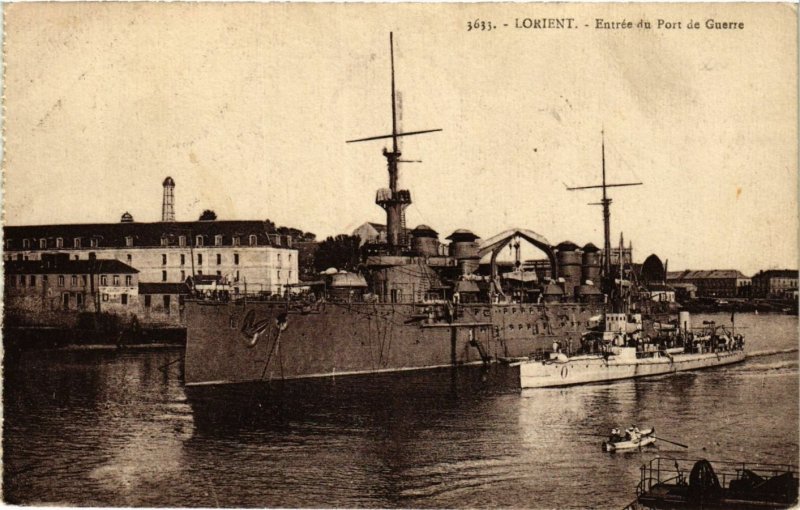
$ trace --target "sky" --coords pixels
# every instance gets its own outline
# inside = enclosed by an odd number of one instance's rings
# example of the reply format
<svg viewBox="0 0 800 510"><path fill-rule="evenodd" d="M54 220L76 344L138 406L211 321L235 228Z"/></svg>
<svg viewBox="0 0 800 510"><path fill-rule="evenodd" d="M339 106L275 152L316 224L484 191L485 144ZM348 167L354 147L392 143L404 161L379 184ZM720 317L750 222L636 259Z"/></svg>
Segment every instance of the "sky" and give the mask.
<svg viewBox="0 0 800 510"><path fill-rule="evenodd" d="M168 174L176 181L176 219L195 220L204 209L214 209L220 219L265 219L325 236L350 232L365 221L385 222L384 212L374 203L375 191L388 185L383 141L345 144L347 140L391 132L389 32L394 31L396 75L402 130L443 129L439 132L401 139L403 158L422 162L401 165L400 187L411 189L413 203L407 211L407 225L428 224L445 237L458 228L469 228L484 239L513 226L533 230L555 244L565 240L603 245L598 191L566 191L566 187L600 183L602 130L605 134L605 160L609 182L643 182L642 186L612 189L612 240L616 244L621 231L640 262L652 252L669 261L669 269L739 269L748 275L765 268L798 267L796 6L769 4L378 4L329 4L29 3L5 5L4 218L6 225L114 222L127 210L140 222L161 220L161 183ZM551 30L514 28L525 18L574 18L577 29ZM595 30L597 20L651 20L653 29ZM742 21L745 29L713 30L703 28L707 19ZM493 22L493 31L466 30L475 19ZM682 29L656 29L658 18L682 23ZM533 247L523 249L524 258L542 256ZM701 29L685 29L689 20L701 22Z"/></svg>

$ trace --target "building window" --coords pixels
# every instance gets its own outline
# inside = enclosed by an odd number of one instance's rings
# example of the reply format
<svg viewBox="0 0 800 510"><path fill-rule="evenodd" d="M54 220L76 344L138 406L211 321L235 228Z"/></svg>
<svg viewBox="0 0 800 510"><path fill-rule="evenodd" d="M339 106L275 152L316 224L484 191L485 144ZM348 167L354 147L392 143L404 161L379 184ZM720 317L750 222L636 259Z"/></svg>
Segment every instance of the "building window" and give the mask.
<svg viewBox="0 0 800 510"><path fill-rule="evenodd" d="M109 285L108 284L108 282L107 275L101 275L100 280L100 285L105 286Z"/></svg>
<svg viewBox="0 0 800 510"><path fill-rule="evenodd" d="M127 293L123 293L122 295L121 293L121 304L123 305L127 305L128 303L128 295Z"/></svg>
<svg viewBox="0 0 800 510"><path fill-rule="evenodd" d="M23 239L23 249L29 249L30 247L30 240L28 239Z"/></svg>
<svg viewBox="0 0 800 510"><path fill-rule="evenodd" d="M57 238L56 239L56 248L63 248L63 238L59 237Z"/></svg>
<svg viewBox="0 0 800 510"><path fill-rule="evenodd" d="M235 273L235 281L237 281L238 282L240 278L240 274L238 270Z"/></svg>
<svg viewBox="0 0 800 510"><path fill-rule="evenodd" d="M36 285L36 276L34 275L30 275L30 286L33 287Z"/></svg>
<svg viewBox="0 0 800 510"><path fill-rule="evenodd" d="M196 241L195 245L198 246L203 246L203 237L202 235L198 235L197 237L196 235Z"/></svg>
<svg viewBox="0 0 800 510"><path fill-rule="evenodd" d="M186 255L182 254L180 256L180 264L181 266L185 265L185 256Z"/></svg>
<svg viewBox="0 0 800 510"><path fill-rule="evenodd" d="M65 310L69 309L70 301L70 297L69 293L63 293L62 297L63 299L63 307Z"/></svg>
<svg viewBox="0 0 800 510"><path fill-rule="evenodd" d="M99 240L96 238L91 238L90 241L90 247L98 247L99 245Z"/></svg>
<svg viewBox="0 0 800 510"><path fill-rule="evenodd" d="M59 275L57 281L58 287L64 287L65 283L65 279L64 275Z"/></svg>
<svg viewBox="0 0 800 510"><path fill-rule="evenodd" d="M216 264L219 265L222 263L222 258L221 254L217 254L216 257Z"/></svg>
<svg viewBox="0 0 800 510"><path fill-rule="evenodd" d="M26 279L24 275L21 275L19 279L20 281L20 286L23 287L26 285Z"/></svg>
<svg viewBox="0 0 800 510"><path fill-rule="evenodd" d="M16 259L19 261L23 260L23 254L19 253L21 254L17 254Z"/></svg>
<svg viewBox="0 0 800 510"><path fill-rule="evenodd" d="M288 272L288 281L291 281L292 277L292 272L290 269Z"/></svg>
<svg viewBox="0 0 800 510"><path fill-rule="evenodd" d="M168 246L168 241L167 237L162 237L161 239L161 243L160 243L162 247Z"/></svg>
<svg viewBox="0 0 800 510"><path fill-rule="evenodd" d="M106 302L109 301L109 294L105 293L103 293L102 296L102 301Z"/></svg>
<svg viewBox="0 0 800 510"><path fill-rule="evenodd" d="M223 242L223 236L221 235L215 235L215 246L222 246Z"/></svg>
<svg viewBox="0 0 800 510"><path fill-rule="evenodd" d="M232 239L232 246L239 246L240 244L240 240L239 236L233 236Z"/></svg>
<svg viewBox="0 0 800 510"><path fill-rule="evenodd" d="M119 284L120 280L119 275L113 275L113 285L115 286L119 286Z"/></svg>
<svg viewBox="0 0 800 510"><path fill-rule="evenodd" d="M290 253L287 255L289 264L291 265L292 258L292 254Z"/></svg>
<svg viewBox="0 0 800 510"><path fill-rule="evenodd" d="M162 282L166 282L167 280L167 271L162 271Z"/></svg>
<svg viewBox="0 0 800 510"><path fill-rule="evenodd" d="M202 276L203 275L203 271L202 270L198 270L197 273L198 276Z"/></svg>
<svg viewBox="0 0 800 510"><path fill-rule="evenodd" d="M133 241L134 241L132 236L126 236L125 239L125 243L126 247L132 247L133 245Z"/></svg>
<svg viewBox="0 0 800 510"><path fill-rule="evenodd" d="M279 269L277 272L277 278L279 282L281 278L281 272Z"/></svg>
<svg viewBox="0 0 800 510"><path fill-rule="evenodd" d="M5 242L5 246L6 250L10 250L12 247L12 239L6 239Z"/></svg>
<svg viewBox="0 0 800 510"><path fill-rule="evenodd" d="M252 246L256 246L257 244L257 236L255 235L250 235L249 238L249 245Z"/></svg>
<svg viewBox="0 0 800 510"><path fill-rule="evenodd" d="M79 249L82 247L81 244L81 238L79 237L77 237L73 239L73 246L75 249Z"/></svg>
<svg viewBox="0 0 800 510"><path fill-rule="evenodd" d="M237 265L239 264L239 255L240 254L236 253L234 255L234 264Z"/></svg>
<svg viewBox="0 0 800 510"><path fill-rule="evenodd" d="M82 284L85 288L87 286L88 280L87 276L86 275L82 275Z"/></svg>
<svg viewBox="0 0 800 510"><path fill-rule="evenodd" d="M180 276L181 282L184 282L186 278L184 269L180 271Z"/></svg>
<svg viewBox="0 0 800 510"><path fill-rule="evenodd" d="M132 263L132 256L131 254L127 254L127 261L128 265L131 265Z"/></svg>
<svg viewBox="0 0 800 510"><path fill-rule="evenodd" d="M9 286L11 287L15 287L17 283L17 281L16 277L12 276L8 278Z"/></svg>
<svg viewBox="0 0 800 510"><path fill-rule="evenodd" d="M186 237L185 235L181 235L180 237L179 235L179 246L183 247L186 246Z"/></svg>
<svg viewBox="0 0 800 510"><path fill-rule="evenodd" d="M169 315L170 313L170 295L163 295L163 300L164 310L165 314Z"/></svg>
<svg viewBox="0 0 800 510"><path fill-rule="evenodd" d="M76 295L76 304L79 308L83 306L83 294L79 293L77 294Z"/></svg>
<svg viewBox="0 0 800 510"><path fill-rule="evenodd" d="M47 240L45 239L40 239L39 241L39 245L40 249L46 249L47 247Z"/></svg>
<svg viewBox="0 0 800 510"><path fill-rule="evenodd" d="M145 308L150 308L151 306L151 295L145 295L144 298L144 304Z"/></svg>
<svg viewBox="0 0 800 510"><path fill-rule="evenodd" d="M162 254L162 265L166 265L167 263L167 254Z"/></svg>
<svg viewBox="0 0 800 510"><path fill-rule="evenodd" d="M130 275L126 275L125 280L126 287L127 286L132 286L132 276Z"/></svg>
<svg viewBox="0 0 800 510"><path fill-rule="evenodd" d="M77 275L72 275L71 278L71 286L76 287L78 284L78 280Z"/></svg>
<svg viewBox="0 0 800 510"><path fill-rule="evenodd" d="M222 274L221 271L217 270L219 271L216 271L216 275L219 276L223 275Z"/></svg>
<svg viewBox="0 0 800 510"><path fill-rule="evenodd" d="M282 256L279 252L277 255L277 262L278 266L282 266Z"/></svg>
<svg viewBox="0 0 800 510"><path fill-rule="evenodd" d="M198 265L202 265L203 263L203 259L202 254L198 254L197 258L198 264Z"/></svg>

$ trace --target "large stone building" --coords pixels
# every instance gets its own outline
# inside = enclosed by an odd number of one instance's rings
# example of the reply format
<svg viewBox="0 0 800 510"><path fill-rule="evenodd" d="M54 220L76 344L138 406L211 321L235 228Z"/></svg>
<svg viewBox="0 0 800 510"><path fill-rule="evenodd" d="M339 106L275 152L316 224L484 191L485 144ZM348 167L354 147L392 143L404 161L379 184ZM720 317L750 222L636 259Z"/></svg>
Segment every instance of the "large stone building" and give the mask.
<svg viewBox="0 0 800 510"><path fill-rule="evenodd" d="M40 260L43 253L67 253L72 260L87 260L92 256L101 259L115 259L138 269L140 281L182 283L191 275L219 275L227 280L234 292L260 292L281 293L285 285L297 282L298 274L297 250L291 248L290 238L273 235L266 231L264 221L196 221L192 222L147 223L123 222L115 224L90 224L15 226L5 227L5 260Z"/></svg>
<svg viewBox="0 0 800 510"><path fill-rule="evenodd" d="M763 270L752 277L752 289L753 297L776 299L792 298L798 289L798 270L783 269L785 270Z"/></svg>
<svg viewBox="0 0 800 510"><path fill-rule="evenodd" d="M140 282L183 283L191 275L210 275L223 277L234 293L282 293L286 285L298 282L298 253L292 246L292 237L277 234L269 221L198 221L180 222L174 221L174 181L168 177L164 182L164 196L162 204L162 216L166 221L150 223L135 222L129 213L123 214L120 223L66 224L4 227L5 246L4 255L6 261L40 261L43 254L57 253L67 254L71 260L114 259L137 269Z"/></svg>
<svg viewBox="0 0 800 510"><path fill-rule="evenodd" d="M751 279L737 270L685 270L667 273L667 280L670 285L693 284L696 288L696 297L702 297L723 298L750 297Z"/></svg>

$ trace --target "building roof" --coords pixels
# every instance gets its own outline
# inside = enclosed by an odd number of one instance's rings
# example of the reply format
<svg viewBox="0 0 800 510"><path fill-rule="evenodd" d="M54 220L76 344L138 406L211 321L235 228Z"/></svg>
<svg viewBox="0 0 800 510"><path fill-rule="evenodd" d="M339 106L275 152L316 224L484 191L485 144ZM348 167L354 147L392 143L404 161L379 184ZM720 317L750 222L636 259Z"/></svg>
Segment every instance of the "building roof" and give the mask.
<svg viewBox="0 0 800 510"><path fill-rule="evenodd" d="M686 280L709 279L750 279L739 270L727 269L725 270L687 270L667 273L667 280Z"/></svg>
<svg viewBox="0 0 800 510"><path fill-rule="evenodd" d="M57 248L55 238L61 238L64 245L60 249L73 249L74 238L81 238L81 249L91 249L90 240L97 239L97 248L112 247L127 247L126 238L132 237L134 247L162 247L162 238L166 238L169 246L179 246L179 236L186 236L186 245L196 245L196 236L203 236L203 246L214 246L216 235L222 235L222 245L227 246L233 245L233 238L238 236L240 245L249 246L249 235L256 235L258 245L286 246L287 242L286 236L279 236L267 222L258 220L232 220L225 221L154 222L150 223L131 222L109 223L33 225L27 226L4 226L6 250L41 250ZM29 248L23 248L22 239L30 239ZM46 248L40 248L40 239L46 239Z"/></svg>
<svg viewBox="0 0 800 510"><path fill-rule="evenodd" d="M139 294L189 294L189 287L184 283L178 283L156 282L152 283L146 282L139 282L138 289Z"/></svg>
<svg viewBox="0 0 800 510"><path fill-rule="evenodd" d="M784 269L773 269L771 270L763 270L752 277L755 278L763 279L775 278L798 278L798 270Z"/></svg>
<svg viewBox="0 0 800 510"><path fill-rule="evenodd" d="M42 260L34 260L22 261L12 260L4 262L4 269L7 274L118 274L134 274L140 271L126 264L114 259L97 259L95 260L56 260L52 261Z"/></svg>
<svg viewBox="0 0 800 510"><path fill-rule="evenodd" d="M372 222L366 222L355 229L354 232L363 226L368 225L374 229L378 234L382 234L387 232L387 228L386 225ZM404 232L407 233L411 232L411 229L405 227Z"/></svg>

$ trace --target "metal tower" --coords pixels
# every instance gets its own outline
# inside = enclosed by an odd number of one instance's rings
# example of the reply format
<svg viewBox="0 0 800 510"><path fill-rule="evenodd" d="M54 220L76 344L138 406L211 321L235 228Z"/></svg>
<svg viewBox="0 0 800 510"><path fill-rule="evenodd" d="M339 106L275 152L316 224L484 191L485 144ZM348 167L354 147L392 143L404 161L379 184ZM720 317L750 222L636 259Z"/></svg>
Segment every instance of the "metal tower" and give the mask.
<svg viewBox="0 0 800 510"><path fill-rule="evenodd" d="M174 194L175 182L171 177L167 177L163 182L162 218L162 222L175 222L174 203Z"/></svg>
<svg viewBox="0 0 800 510"><path fill-rule="evenodd" d="M411 202L410 190L398 190L398 162L408 162L400 159L401 153L398 147L398 137L441 131L443 129L434 129L401 133L397 132L397 105L395 87L395 80L393 50L393 33L390 32L391 87L392 115L392 133L388 135L383 135L351 140L345 143L351 143L390 138L392 139L392 150L383 149L383 154L387 160L389 179L389 188L380 188L376 194L376 203L386 211L387 221L387 238L390 254L396 255L401 253L405 243L405 210Z"/></svg>

